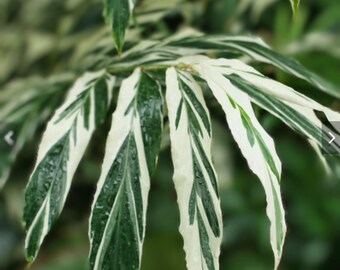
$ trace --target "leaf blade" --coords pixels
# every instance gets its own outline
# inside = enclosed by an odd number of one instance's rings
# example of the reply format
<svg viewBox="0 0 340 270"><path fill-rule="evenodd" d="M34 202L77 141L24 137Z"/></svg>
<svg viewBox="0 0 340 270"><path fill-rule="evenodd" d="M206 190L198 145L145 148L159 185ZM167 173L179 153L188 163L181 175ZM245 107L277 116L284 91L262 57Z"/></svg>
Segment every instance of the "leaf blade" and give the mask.
<svg viewBox="0 0 340 270"><path fill-rule="evenodd" d="M96 127L95 120L95 104L93 100L96 81L91 88L87 88L87 83L94 78L96 79L104 73L100 71L96 73L88 73L79 78L70 90L65 102L56 112L48 124L41 142L35 167L26 188L25 196L24 219L27 232L25 246L27 259L32 262L36 257L43 240L54 224L63 208L71 183L74 174L83 154ZM75 107L65 115L65 111L80 97L84 97L83 92L88 97L81 101L82 106ZM108 86L106 90L111 91L115 79L110 77L107 82Z"/></svg>
<svg viewBox="0 0 340 270"><path fill-rule="evenodd" d="M135 0L105 0L104 5L104 15L106 22L110 25L112 33L113 38L115 42L116 48L119 54L122 52L126 30L128 28L135 2Z"/></svg>
<svg viewBox="0 0 340 270"><path fill-rule="evenodd" d="M225 112L228 124L235 141L236 141L251 170L258 176L264 188L266 195L267 205L266 212L271 223L270 230L271 245L273 250L275 261L275 269L277 269L282 253L283 245L286 232L286 226L284 218L284 211L281 198L280 187L281 163L276 153L273 141L258 122L253 111L249 100L247 96L232 85L229 80L222 75L218 70L209 65L215 61L211 59L211 62L202 62L199 68L200 75L206 80L215 97L220 104ZM250 120L246 127L242 119L242 114L246 114ZM255 136L255 142L249 138L249 127Z"/></svg>
<svg viewBox="0 0 340 270"><path fill-rule="evenodd" d="M169 113L171 148L172 158L174 166L174 174L173 178L178 198L181 221L179 229L184 239L184 249L186 253L187 268L190 270L195 269L218 269L219 265L218 260L222 235L222 217L217 188L217 178L212 164L210 148L211 146L211 136L210 131L211 125L208 111L206 107L200 87L188 73L176 70L175 68L169 68L166 73L166 100ZM186 95L190 91L191 95ZM179 116L179 108L181 112Z"/></svg>
<svg viewBox="0 0 340 270"><path fill-rule="evenodd" d="M53 110L60 104L64 95L65 91L71 84L71 76L59 76L50 78L46 81L36 80L23 80L9 87L0 93L0 137L3 138L11 131L13 132L13 145L9 145L6 141L0 140L0 191L5 184L9 176L11 170L11 166L24 145L27 141L31 139L34 133L41 124L51 115ZM49 107L44 106L46 102L49 102Z"/></svg>
<svg viewBox="0 0 340 270"><path fill-rule="evenodd" d="M171 40L164 45L169 50L176 48L183 56L192 55L196 55L198 52L205 53L210 50L228 52L232 54L237 54L246 55L259 62L273 65L287 73L306 81L317 88L330 95L335 97L340 98L340 89L337 87L326 81L304 67L297 61L274 51L264 42L260 38L249 36L240 36L214 35L208 36L198 33L194 34L190 33L174 40Z"/></svg>
<svg viewBox="0 0 340 270"><path fill-rule="evenodd" d="M329 137L325 135L331 130L326 124L321 122L315 111L323 113L330 122L335 121L340 121L340 114L326 107L298 92L292 88L265 76L260 73L253 68L237 60L220 59L216 61L216 68L230 80L236 87L250 96L259 106L272 113L288 125L298 132L311 139L321 147L328 144L324 141ZM330 148L336 152L340 152L340 146L336 141ZM327 153L330 149L323 149Z"/></svg>
<svg viewBox="0 0 340 270"><path fill-rule="evenodd" d="M131 76L123 81L120 91L117 108L113 116L111 130L108 137L105 156L102 170L91 212L89 235L91 244L89 259L91 269L139 269L141 260L142 248L144 238L147 201L150 183L150 176L154 172L160 147L162 128L162 98L159 84L148 75L137 68Z"/></svg>

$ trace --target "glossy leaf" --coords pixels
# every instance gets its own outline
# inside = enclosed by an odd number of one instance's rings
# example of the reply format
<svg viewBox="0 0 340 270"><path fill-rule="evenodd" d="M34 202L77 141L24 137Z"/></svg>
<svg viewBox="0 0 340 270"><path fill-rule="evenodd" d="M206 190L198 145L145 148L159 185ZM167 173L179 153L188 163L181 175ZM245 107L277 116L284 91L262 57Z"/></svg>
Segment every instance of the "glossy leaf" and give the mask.
<svg viewBox="0 0 340 270"><path fill-rule="evenodd" d="M92 209L89 232L91 244L91 249L89 258L91 269L105 270L128 269L140 269L142 248L145 232L145 224L148 194L150 186L150 177L154 172L160 147L163 121L162 114L162 97L159 84L149 75L137 69L131 76L123 81L120 91L117 108L113 116L111 130L108 137L102 171L98 185Z"/></svg>
<svg viewBox="0 0 340 270"><path fill-rule="evenodd" d="M106 22L110 25L112 33L113 38L115 42L116 47L119 54L121 54L124 43L125 32L129 25L131 19L134 6L136 0L104 0L104 15Z"/></svg>
<svg viewBox="0 0 340 270"><path fill-rule="evenodd" d="M41 142L38 154L37 162L26 189L25 198L24 219L27 231L26 240L26 255L28 261L33 261L37 255L38 251L43 240L57 219L63 207L76 169L88 144L92 134L97 126L105 117L111 97L111 91L113 86L114 78L100 71L96 73L87 73L78 79L69 92L65 102L57 111L49 122ZM101 103L96 102L98 94L100 95Z"/></svg>

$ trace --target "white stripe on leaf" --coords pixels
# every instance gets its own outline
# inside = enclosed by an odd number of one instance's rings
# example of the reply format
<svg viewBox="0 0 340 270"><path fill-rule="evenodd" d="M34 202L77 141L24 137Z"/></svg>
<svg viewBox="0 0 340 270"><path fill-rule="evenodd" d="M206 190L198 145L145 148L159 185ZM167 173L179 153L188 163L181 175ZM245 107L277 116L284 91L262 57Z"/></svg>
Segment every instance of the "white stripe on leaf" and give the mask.
<svg viewBox="0 0 340 270"><path fill-rule="evenodd" d="M174 50L178 48L182 49L182 56L195 55L199 50L202 54L206 54L209 51L224 51L233 54L245 54L257 61L273 65L290 74L304 80L330 95L340 98L340 90L335 86L319 77L319 76L308 70L295 60L291 58L278 53L274 51L264 42L259 37L245 36L211 35L209 36L198 33L194 33L188 34L184 33L183 35L177 35L180 37L167 42L164 46L168 46Z"/></svg>
<svg viewBox="0 0 340 270"><path fill-rule="evenodd" d="M325 136L329 130L320 120L317 116L314 111L322 112L330 122L335 121L340 121L340 114L322 105L302 94L296 91L292 88L281 83L266 77L253 68L238 60L217 59L219 60L206 60L206 62L211 64L222 74L226 76L236 85L239 80L240 82L238 88L243 91L247 88L255 88L249 91L256 91L255 95L261 95L260 90L266 96L267 102L274 103L275 110L282 111L286 111L279 114L270 109L271 108L262 104L255 99L254 101L267 110L273 113L289 125L317 143L322 147L322 141L327 137ZM340 151L340 146L336 143L332 145L336 151ZM291 115L287 115L287 108L291 111ZM232 74L239 76L240 78L235 77ZM278 101L273 101L274 98Z"/></svg>
<svg viewBox="0 0 340 270"><path fill-rule="evenodd" d="M26 225L27 232L25 245L27 258L30 262L34 260L42 243L44 238L57 219L64 205L71 183L73 176L90 140L92 134L99 123L105 118L111 97L111 92L114 82L114 78L102 71L94 73L87 73L78 79L70 90L65 102L56 112L48 124L39 147L37 162L26 189L25 198L24 220Z"/></svg>
<svg viewBox="0 0 340 270"><path fill-rule="evenodd" d="M216 174L211 161L211 126L209 113L205 104L200 86L195 81L189 73L170 68L166 71L166 98L170 127L171 150L174 167L174 174L173 178L177 194L181 220L179 229L184 239L184 249L186 253L187 268L190 270L203 269L219 269L219 264L218 260L220 252L220 247L222 236L222 217L218 195L217 182Z"/></svg>
<svg viewBox="0 0 340 270"><path fill-rule="evenodd" d="M274 253L275 263L276 270L281 258L286 231L286 227L280 189L281 163L278 156L277 156L273 140L262 127L255 116L248 96L231 84L229 80L222 75L218 70L207 63L203 61L198 67L200 75L206 80L215 97L221 105L226 115L227 121L232 134L248 164L250 168L259 178L265 190L267 202L267 215L271 223L270 232L271 245Z"/></svg>
<svg viewBox="0 0 340 270"><path fill-rule="evenodd" d="M91 245L89 260L91 269L140 269L143 240L144 240L147 202L151 176L155 169L161 140L162 128L162 98L159 83L138 68L131 76L123 81L121 87L116 110L113 116L111 130L108 137L101 175L99 180L91 213L89 234Z"/></svg>
<svg viewBox="0 0 340 270"><path fill-rule="evenodd" d="M47 80L37 79L27 79L14 83L0 93L0 139L6 136L9 132L13 132L13 145L9 145L3 141L6 145L1 149L0 170L0 190L4 186L9 176L11 166L24 145L33 135L41 124L48 119L54 110L62 101L65 91L71 84L73 76L64 75L52 77ZM49 106L44 105L48 102Z"/></svg>

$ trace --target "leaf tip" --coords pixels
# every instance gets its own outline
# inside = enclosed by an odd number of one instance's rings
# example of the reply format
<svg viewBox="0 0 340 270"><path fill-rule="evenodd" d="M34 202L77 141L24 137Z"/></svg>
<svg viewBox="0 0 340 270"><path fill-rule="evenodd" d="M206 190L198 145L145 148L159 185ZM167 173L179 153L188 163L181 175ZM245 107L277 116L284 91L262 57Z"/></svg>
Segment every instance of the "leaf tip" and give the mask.
<svg viewBox="0 0 340 270"><path fill-rule="evenodd" d="M29 254L26 254L26 257L27 267L30 267L30 265L34 262L35 258L35 257ZM30 268L26 268L28 269Z"/></svg>
<svg viewBox="0 0 340 270"><path fill-rule="evenodd" d="M113 33L113 38L117 52L118 56L120 57L122 55L124 43L124 36L117 36L114 34Z"/></svg>

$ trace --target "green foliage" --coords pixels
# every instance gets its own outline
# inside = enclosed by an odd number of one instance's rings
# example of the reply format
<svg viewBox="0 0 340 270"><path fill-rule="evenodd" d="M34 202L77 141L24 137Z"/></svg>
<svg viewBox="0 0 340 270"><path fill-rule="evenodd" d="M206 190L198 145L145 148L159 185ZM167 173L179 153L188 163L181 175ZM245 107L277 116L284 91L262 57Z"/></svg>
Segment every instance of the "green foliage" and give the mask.
<svg viewBox="0 0 340 270"><path fill-rule="evenodd" d="M89 234L91 239L90 263L91 269L118 269L122 268L133 269L139 269L145 230L145 222L148 194L150 183L150 177L154 172L161 142L162 124L162 98L159 84L149 75L137 69L130 77L123 81L117 107L113 117L112 128L109 134L100 180L92 209Z"/></svg>
<svg viewBox="0 0 340 270"><path fill-rule="evenodd" d="M112 35L116 45L119 54L121 54L124 42L125 34L127 28L128 28L134 6L135 0L104 0L104 16L107 22L111 27Z"/></svg>
<svg viewBox="0 0 340 270"><path fill-rule="evenodd" d="M300 0L290 0L292 7L292 8L294 15L297 13L298 7L300 3Z"/></svg>
<svg viewBox="0 0 340 270"><path fill-rule="evenodd" d="M281 169L279 142L273 140L266 130L271 130L261 118L262 112L259 108L266 110L271 121L281 120L295 131L308 139L319 154L328 129L321 129L321 122L340 121L340 113L306 96L321 95L329 99L339 99L339 89L306 69L296 61L275 51L259 38L242 35L211 35L191 30L174 32L165 22L175 16L182 16L180 12L152 2L135 5L134 1L104 1L104 16L111 29L111 35L101 23L89 20L91 11L101 12L103 4L96 0L90 1L81 11L78 7L81 1L75 0L67 4L37 3L39 13L57 8L70 15L67 21L57 13L55 19L60 20L57 44L55 37L46 37L46 48L24 54L26 65L42 66L51 52L51 62L62 56L68 56L69 62L44 71L38 69L32 72L44 73L50 78L26 79L18 84L8 84L12 76L32 73L24 65L19 69L15 63L0 78L7 90L0 92L0 119L6 124L1 126L0 134L8 129L14 130L18 137L13 148L5 147L0 158L1 187L8 178L13 163L22 148L55 111L54 116L49 120L39 148L37 161L25 192L24 219L26 227L26 256L28 261L34 261L46 236L61 215L67 197L72 200L71 182L77 179L76 169L92 157L84 153L93 134L102 133L100 142L105 140L109 116L113 110L111 128L107 137L105 155L98 153L99 159L104 158L91 211L89 231L90 245L89 265L91 269L140 269L143 264L142 254L144 241L148 244L146 229L150 182L155 172L160 185L160 178L172 176L156 172L158 157L170 145L174 173L173 177L179 209L180 229L183 238L187 269L220 269L220 264L226 265L219 255L227 240L232 238L227 219L223 220L222 213L226 211L225 202L224 175L219 173L218 163L214 158L214 121L221 121L225 114L231 136L238 146L250 170L259 178L266 195L266 212L270 222L269 240L274 254L274 269L278 268L282 254L286 231L285 213L281 196ZM286 79L288 75L304 80L308 88L322 90L310 93L299 88L294 89L265 75L273 66L280 70L279 76ZM37 21L31 20L32 24L43 25L37 39L32 38L32 48L51 30L43 16ZM338 178L339 161L331 156L321 159L334 178ZM136 24L127 32L133 13L136 17ZM180 4L189 9L198 4L184 3ZM151 192L151 210L157 204ZM2 22L10 20L7 13L3 13ZM295 13L299 1L291 1ZM79 261L74 261L75 265L83 265L83 254ZM10 10L13 4L7 0L4 5ZM99 173L98 160L92 168ZM226 263L234 269L233 258ZM84 21L90 25L79 31ZM340 151L340 145L334 143L333 148ZM156 20L160 21L155 30L153 25ZM235 241L243 242L240 234ZM194 14L184 20L195 19ZM263 230L267 227L262 224L258 226ZM23 4L24 11L30 6ZM95 172L91 178L99 177Z"/></svg>

